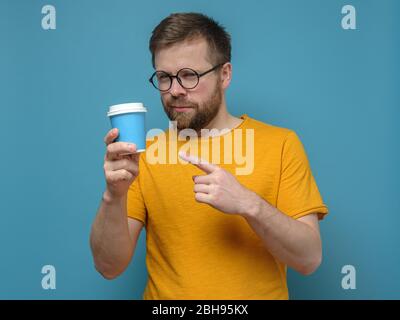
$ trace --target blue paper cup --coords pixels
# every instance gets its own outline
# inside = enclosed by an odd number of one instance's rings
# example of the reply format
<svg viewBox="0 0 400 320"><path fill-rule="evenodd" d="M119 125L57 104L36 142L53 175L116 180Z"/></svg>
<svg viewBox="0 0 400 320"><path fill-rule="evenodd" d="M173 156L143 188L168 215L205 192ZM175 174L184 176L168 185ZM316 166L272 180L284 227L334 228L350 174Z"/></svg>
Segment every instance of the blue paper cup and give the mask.
<svg viewBox="0 0 400 320"><path fill-rule="evenodd" d="M118 128L119 134L116 141L130 142L136 144L137 150L136 152L141 152L145 151L146 147L145 115L147 110L142 103L124 103L126 104L121 104L110 106L107 115L110 119L111 124L112 128Z"/></svg>

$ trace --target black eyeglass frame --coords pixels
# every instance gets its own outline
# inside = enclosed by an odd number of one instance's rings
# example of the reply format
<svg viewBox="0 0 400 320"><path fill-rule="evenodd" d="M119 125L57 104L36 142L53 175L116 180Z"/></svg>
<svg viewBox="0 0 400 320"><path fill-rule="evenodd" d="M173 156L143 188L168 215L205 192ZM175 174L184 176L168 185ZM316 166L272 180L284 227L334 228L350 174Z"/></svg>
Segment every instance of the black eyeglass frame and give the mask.
<svg viewBox="0 0 400 320"><path fill-rule="evenodd" d="M211 72L224 65L226 62L219 64L204 72L200 74L196 71L190 68L183 68L177 71L176 75L171 75L164 71L160 70L156 70L148 80L156 89L162 92L166 92L170 90L172 86L173 80L175 78L182 88L187 89L194 89L199 83L201 77ZM179 77L179 73L183 70L189 70L193 72L197 77L197 81L195 85L191 87L185 87L182 83L180 78ZM154 76L159 72L163 72L169 77L170 81L170 85L168 89L162 90L158 88L154 82Z"/></svg>

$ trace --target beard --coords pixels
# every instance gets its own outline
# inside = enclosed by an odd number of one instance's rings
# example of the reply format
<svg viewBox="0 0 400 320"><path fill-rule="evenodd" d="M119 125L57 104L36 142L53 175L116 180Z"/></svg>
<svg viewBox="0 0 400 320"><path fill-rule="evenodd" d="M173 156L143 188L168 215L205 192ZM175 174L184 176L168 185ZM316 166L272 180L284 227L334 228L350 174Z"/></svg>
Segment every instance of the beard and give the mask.
<svg viewBox="0 0 400 320"><path fill-rule="evenodd" d="M198 132L205 127L215 118L219 111L222 100L222 91L216 86L209 99L202 103L201 104L188 101L181 97L172 97L165 102L162 100L163 107L169 119L177 122L177 129L181 130L189 128ZM172 106L177 106L175 105L193 108L189 111L181 112L176 112Z"/></svg>

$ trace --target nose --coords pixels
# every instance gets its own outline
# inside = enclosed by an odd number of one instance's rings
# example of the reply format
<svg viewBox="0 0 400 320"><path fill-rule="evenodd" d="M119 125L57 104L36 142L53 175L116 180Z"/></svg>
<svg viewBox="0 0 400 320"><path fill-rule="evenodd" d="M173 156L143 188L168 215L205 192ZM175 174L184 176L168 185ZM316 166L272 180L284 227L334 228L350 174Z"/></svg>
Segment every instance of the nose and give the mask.
<svg viewBox="0 0 400 320"><path fill-rule="evenodd" d="M186 89L181 86L177 79L178 78L173 78L170 90L169 91L172 96L179 96L186 95Z"/></svg>

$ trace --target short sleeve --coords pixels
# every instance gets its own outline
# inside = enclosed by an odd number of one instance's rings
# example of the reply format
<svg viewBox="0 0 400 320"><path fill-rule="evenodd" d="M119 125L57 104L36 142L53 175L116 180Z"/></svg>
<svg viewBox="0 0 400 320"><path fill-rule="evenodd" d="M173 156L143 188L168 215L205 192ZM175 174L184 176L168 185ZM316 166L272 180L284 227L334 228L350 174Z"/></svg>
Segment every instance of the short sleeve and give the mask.
<svg viewBox="0 0 400 320"><path fill-rule="evenodd" d="M277 208L282 212L296 219L311 213L317 213L320 220L328 213L328 208L323 202L311 170L307 156L303 146L295 131L290 131L283 144L281 163L281 172L277 198Z"/></svg>
<svg viewBox="0 0 400 320"><path fill-rule="evenodd" d="M127 197L127 213L128 217L136 219L142 221L146 225L147 216L147 212L143 196L141 184L143 178L140 168L143 168L143 164L141 164L142 160L142 153L139 162L139 174L134 181L130 186L128 190Z"/></svg>

